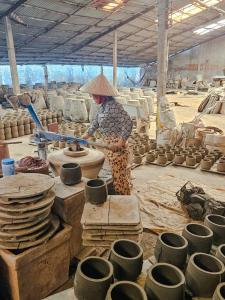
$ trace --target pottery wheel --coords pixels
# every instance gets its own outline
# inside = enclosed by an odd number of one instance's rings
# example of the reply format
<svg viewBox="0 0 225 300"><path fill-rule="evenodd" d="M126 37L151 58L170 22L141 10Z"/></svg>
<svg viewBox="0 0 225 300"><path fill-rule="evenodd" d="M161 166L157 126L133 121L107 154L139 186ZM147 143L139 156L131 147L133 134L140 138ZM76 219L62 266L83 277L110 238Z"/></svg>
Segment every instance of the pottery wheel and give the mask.
<svg viewBox="0 0 225 300"><path fill-rule="evenodd" d="M80 151L71 151L70 148L65 148L63 151L64 155L72 157L79 157L88 155L89 149L87 148L82 148L82 150Z"/></svg>
<svg viewBox="0 0 225 300"><path fill-rule="evenodd" d="M13 176L5 177L1 179L0 180L0 197L9 198L14 199L14 198L18 199L21 198L32 197L43 193L51 189L54 185L54 180L47 175L37 174L25 174L21 173Z"/></svg>
<svg viewBox="0 0 225 300"><path fill-rule="evenodd" d="M40 236L35 239L34 241L18 242L0 242L0 248L3 249L19 250L28 248L39 245L49 240L57 231L60 225L60 222L58 217L55 216L51 218L50 226L46 232Z"/></svg>

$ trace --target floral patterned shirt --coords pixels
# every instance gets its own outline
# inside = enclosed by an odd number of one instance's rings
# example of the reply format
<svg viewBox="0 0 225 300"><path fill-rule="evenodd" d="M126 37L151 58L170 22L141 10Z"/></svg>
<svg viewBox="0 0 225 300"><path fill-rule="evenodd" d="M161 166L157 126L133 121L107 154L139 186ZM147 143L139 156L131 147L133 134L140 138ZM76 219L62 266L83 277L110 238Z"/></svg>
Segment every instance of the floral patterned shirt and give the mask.
<svg viewBox="0 0 225 300"><path fill-rule="evenodd" d="M126 111L124 109L122 105L114 100L108 100L100 106L99 110L96 116L89 129L88 130L88 134L92 136L95 131L95 130L99 129L103 137L122 137L126 141L129 137L131 133L133 127L133 123L130 117Z"/></svg>

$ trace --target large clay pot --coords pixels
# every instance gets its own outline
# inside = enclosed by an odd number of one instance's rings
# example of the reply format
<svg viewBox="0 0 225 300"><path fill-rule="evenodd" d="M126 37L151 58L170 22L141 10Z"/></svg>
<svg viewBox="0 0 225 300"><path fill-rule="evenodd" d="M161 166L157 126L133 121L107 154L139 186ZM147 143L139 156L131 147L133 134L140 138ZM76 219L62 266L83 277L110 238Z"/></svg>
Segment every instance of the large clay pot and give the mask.
<svg viewBox="0 0 225 300"><path fill-rule="evenodd" d="M200 224L190 223L185 226L185 227L182 233L183 236L187 239L188 243L188 251L190 255L196 252L198 252L209 253L211 249L213 240L213 234L212 230L205 226Z"/></svg>
<svg viewBox="0 0 225 300"><path fill-rule="evenodd" d="M175 154L175 156L174 160L175 164L183 164L185 160L185 157L183 155L179 154Z"/></svg>
<svg viewBox="0 0 225 300"><path fill-rule="evenodd" d="M212 300L225 300L225 283L220 283L217 287L214 293Z"/></svg>
<svg viewBox="0 0 225 300"><path fill-rule="evenodd" d="M114 269L114 278L118 279L119 280L126 280L135 281L140 274L142 269L143 259L143 251L141 247L135 242L130 240L122 239L114 242L111 247L111 250L109 259L113 265Z"/></svg>
<svg viewBox="0 0 225 300"><path fill-rule="evenodd" d="M174 233L170 232L166 232L159 235L155 248L154 254L157 261L158 262L163 262L171 264L176 266L182 269L185 265L188 251L188 243L186 239L184 237Z"/></svg>
<svg viewBox="0 0 225 300"><path fill-rule="evenodd" d="M201 169L204 170L210 170L212 166L212 161L209 159L205 157L205 158L201 160Z"/></svg>
<svg viewBox="0 0 225 300"><path fill-rule="evenodd" d="M88 181L87 181L85 185L85 191L86 201L96 205L104 203L107 199L107 186L105 182L103 180L99 179L92 179Z"/></svg>
<svg viewBox="0 0 225 300"><path fill-rule="evenodd" d="M212 214L211 215L207 215L204 221L204 224L212 230L213 234L213 244L218 245L224 244L225 242L225 217L220 215Z"/></svg>
<svg viewBox="0 0 225 300"><path fill-rule="evenodd" d="M62 182L66 185L73 185L78 183L81 181L82 175L81 169L79 164L72 163L62 164L60 176Z"/></svg>
<svg viewBox="0 0 225 300"><path fill-rule="evenodd" d="M115 283L109 288L106 299L107 300L147 300L147 296L143 288L139 285L133 282L127 281L122 281Z"/></svg>
<svg viewBox="0 0 225 300"><path fill-rule="evenodd" d="M225 266L225 244L220 245L217 249L215 257L216 256L219 260L220 258L221 263L222 261Z"/></svg>
<svg viewBox="0 0 225 300"><path fill-rule="evenodd" d="M200 297L211 298L217 286L221 281L222 276L225 270L225 268L221 261L217 258L211 255L203 253L196 253L191 256L187 267L186 274L186 282L188 287L192 293L194 297Z"/></svg>
<svg viewBox="0 0 225 300"><path fill-rule="evenodd" d="M79 263L77 269L74 282L74 289L75 295L78 300L91 300L95 299L101 300L105 300L106 295L111 283L113 282L113 268L112 264L108 261L102 258L98 257L88 257Z"/></svg>
<svg viewBox="0 0 225 300"><path fill-rule="evenodd" d="M154 300L183 300L185 291L185 278L182 272L176 267L172 265L164 263L157 263L151 267L148 272L145 284L145 290L149 299Z"/></svg>

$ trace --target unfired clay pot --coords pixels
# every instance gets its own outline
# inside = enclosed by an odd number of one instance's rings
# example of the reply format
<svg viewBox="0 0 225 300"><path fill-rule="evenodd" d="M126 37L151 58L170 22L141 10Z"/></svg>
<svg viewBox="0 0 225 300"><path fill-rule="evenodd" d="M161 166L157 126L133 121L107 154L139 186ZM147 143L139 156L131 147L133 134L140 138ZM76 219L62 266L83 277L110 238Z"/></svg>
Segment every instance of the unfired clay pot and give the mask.
<svg viewBox="0 0 225 300"><path fill-rule="evenodd" d="M215 157L211 155L206 155L205 158L211 160L212 166L215 162Z"/></svg>
<svg viewBox="0 0 225 300"><path fill-rule="evenodd" d="M142 162L142 156L140 154L136 154L135 153L134 158L133 160L135 164L141 164Z"/></svg>
<svg viewBox="0 0 225 300"><path fill-rule="evenodd" d="M139 148L139 152L141 155L145 154L145 147L144 146L140 146Z"/></svg>
<svg viewBox="0 0 225 300"><path fill-rule="evenodd" d="M190 155L189 154L186 158L186 165L189 166L195 166L196 162L196 158L194 156Z"/></svg>
<svg viewBox="0 0 225 300"><path fill-rule="evenodd" d="M99 179L92 179L88 181L87 181L85 185L85 194L87 202L89 202L96 205L104 203L107 199L107 186L105 182L103 180Z"/></svg>
<svg viewBox="0 0 225 300"><path fill-rule="evenodd" d="M202 157L201 153L197 152L195 152L194 155L195 158L197 163L200 163L202 158Z"/></svg>
<svg viewBox="0 0 225 300"><path fill-rule="evenodd" d="M220 172L225 172L225 161L221 160L219 160L219 162L217 164L217 171Z"/></svg>
<svg viewBox="0 0 225 300"><path fill-rule="evenodd" d="M166 151L166 156L168 161L172 161L174 159L174 155L172 151L168 150L170 151Z"/></svg>
<svg viewBox="0 0 225 300"><path fill-rule="evenodd" d="M74 282L74 289L75 295L78 300L91 300L95 299L101 300L105 300L106 295L111 283L113 283L113 267L111 263L105 259L98 257L88 257L79 263L77 269Z"/></svg>
<svg viewBox="0 0 225 300"><path fill-rule="evenodd" d="M216 256L219 260L220 258L221 263L222 261L225 266L225 244L220 245L217 249L215 257Z"/></svg>
<svg viewBox="0 0 225 300"><path fill-rule="evenodd" d="M191 256L187 266L186 275L186 282L188 287L192 293L194 297L200 297L211 298L217 286L221 281L222 276L225 270L225 268L221 261L217 258L211 255L203 253L196 253Z"/></svg>
<svg viewBox="0 0 225 300"><path fill-rule="evenodd" d="M224 244L225 242L225 217L220 215L212 214L208 215L207 215L204 221L204 224L212 230L213 234L213 244L218 245Z"/></svg>
<svg viewBox="0 0 225 300"><path fill-rule="evenodd" d="M145 284L145 290L149 299L154 300L184 300L185 286L185 278L182 272L176 267L172 265L165 263L157 263L151 267L148 272Z"/></svg>
<svg viewBox="0 0 225 300"><path fill-rule="evenodd" d="M133 282L129 281L122 281L115 283L109 288L106 299L107 300L147 300L147 296L143 288L139 285Z"/></svg>
<svg viewBox="0 0 225 300"><path fill-rule="evenodd" d="M200 224L192 223L188 223L185 227L182 233L183 236L187 239L188 243L188 251L190 255L197 252L209 253L211 249L213 240L213 234L212 230L205 226Z"/></svg>
<svg viewBox="0 0 225 300"><path fill-rule="evenodd" d="M177 164L183 164L185 160L185 157L183 155L179 154L175 154L174 162Z"/></svg>
<svg viewBox="0 0 225 300"><path fill-rule="evenodd" d="M151 163L149 162L154 162L155 158L155 156L154 152L149 152L146 156L146 162Z"/></svg>
<svg viewBox="0 0 225 300"><path fill-rule="evenodd" d="M140 274L142 269L143 259L143 250L139 245L139 244L133 241L124 239L122 239L114 242L111 247L111 250L109 259L113 266L114 270L114 278L118 279L119 280L126 280L135 281Z"/></svg>
<svg viewBox="0 0 225 300"><path fill-rule="evenodd" d="M165 165L167 162L167 158L165 154L160 154L159 152L157 159L157 163L161 165Z"/></svg>
<svg viewBox="0 0 225 300"><path fill-rule="evenodd" d="M157 262L162 262L169 263L178 267L182 269L185 265L188 251L188 243L186 239L182 236L171 232L167 232L159 235L155 248L154 252Z"/></svg>
<svg viewBox="0 0 225 300"><path fill-rule="evenodd" d="M210 159L206 158L205 158L201 160L201 169L204 170L210 170L212 166L212 161Z"/></svg>
<svg viewBox="0 0 225 300"><path fill-rule="evenodd" d="M212 300L225 300L225 283L220 283L217 287L214 293Z"/></svg>

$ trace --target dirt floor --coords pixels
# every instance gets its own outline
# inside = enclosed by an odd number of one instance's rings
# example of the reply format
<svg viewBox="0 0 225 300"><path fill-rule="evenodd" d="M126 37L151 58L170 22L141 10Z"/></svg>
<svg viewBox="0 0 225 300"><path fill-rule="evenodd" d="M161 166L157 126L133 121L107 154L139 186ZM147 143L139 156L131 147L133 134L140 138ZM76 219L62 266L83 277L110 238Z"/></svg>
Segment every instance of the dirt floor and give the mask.
<svg viewBox="0 0 225 300"><path fill-rule="evenodd" d="M142 194L142 188L145 189L145 193L148 193L148 186L149 188L149 194L151 197L151 192L152 180L160 182L163 184L169 182L169 187L172 187L171 194L171 199L176 200L175 193L186 181L190 180L200 185L206 186L212 193L215 190L224 192L223 188L224 186L224 177L219 175L204 173L199 170L186 169L182 168L178 168L170 166L165 168L154 166L142 166L133 171L133 175L135 178L133 181L134 187L134 191L140 195ZM168 95L168 98L174 111L178 123L191 121L197 114L197 109L202 100L205 98L206 94L203 94L195 96L175 95ZM35 146L28 145L30 140L27 136L23 138L18 138L18 140L23 140L23 144L10 146L10 152L12 157L18 159L26 155L33 155L36 150ZM154 253L154 246L157 238L157 234L152 234L151 228L149 229L147 225L144 231L142 245L144 249L144 255L146 259ZM202 119L207 126L216 126L225 131L225 115L205 115ZM155 136L155 124L154 121L151 125L151 136ZM174 106L173 102L176 102L182 106ZM149 223L154 216L149 215ZM167 197L166 190L162 197ZM146 215L145 217L145 223L147 222ZM161 200L159 195L159 201Z"/></svg>

